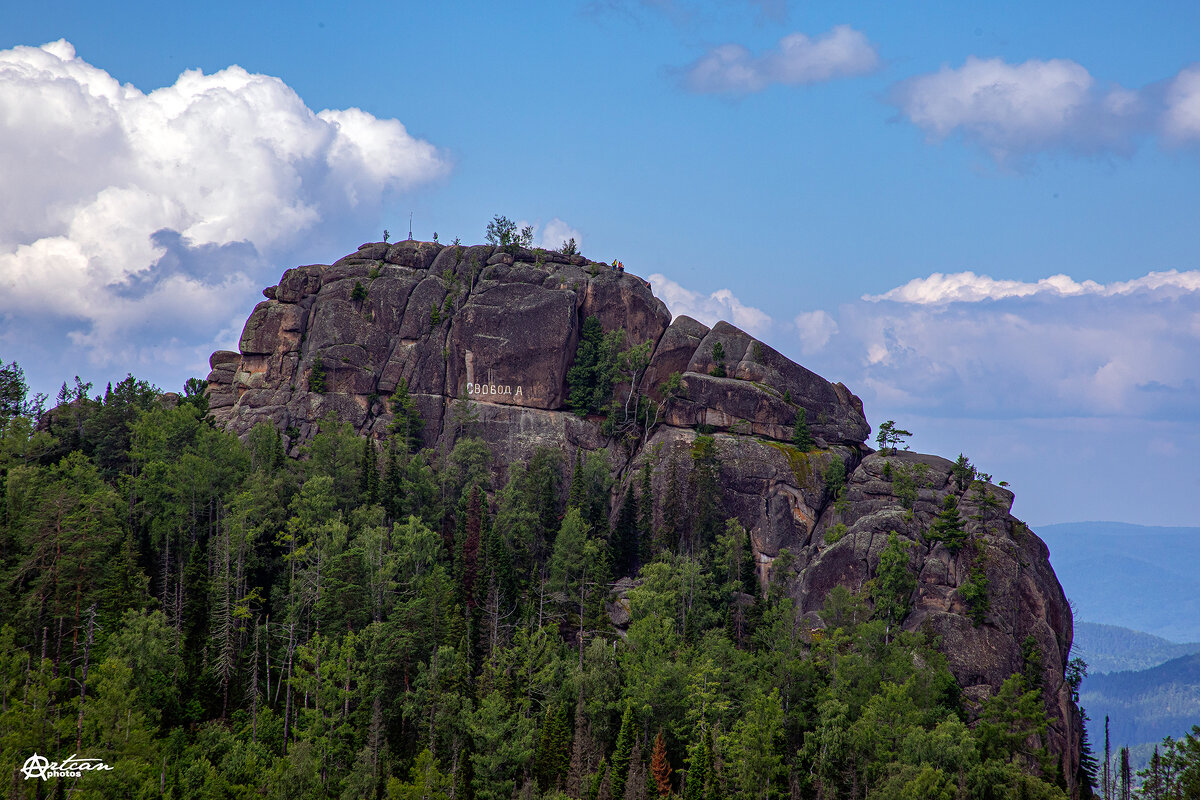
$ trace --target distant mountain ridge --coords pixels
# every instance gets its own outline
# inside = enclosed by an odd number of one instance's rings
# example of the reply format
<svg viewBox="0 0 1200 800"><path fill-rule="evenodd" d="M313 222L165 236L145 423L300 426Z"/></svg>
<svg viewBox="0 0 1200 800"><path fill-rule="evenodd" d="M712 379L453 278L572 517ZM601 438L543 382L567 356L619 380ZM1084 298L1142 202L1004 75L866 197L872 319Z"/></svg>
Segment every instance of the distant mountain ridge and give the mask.
<svg viewBox="0 0 1200 800"><path fill-rule="evenodd" d="M1076 622L1072 654L1083 658L1087 662L1090 675L1095 676L1109 673L1144 670L1150 669L1173 659L1200 652L1200 642L1175 643L1154 635L1118 626L1089 622Z"/></svg>
<svg viewBox="0 0 1200 800"><path fill-rule="evenodd" d="M1081 686L1080 705L1085 708L1091 720L1090 728L1092 743L1103 741L1103 721L1106 715L1110 718L1110 734L1112 741L1122 744L1157 742L1168 735L1178 737L1200 721L1200 653L1194 653L1160 664L1152 669L1088 676Z"/></svg>
<svg viewBox="0 0 1200 800"><path fill-rule="evenodd" d="M1200 574L1194 566L1200 562L1200 527L1154 527L1112 522L1082 522L1036 526L1037 532L1050 549L1050 561L1075 611L1076 620L1115 625L1151 634L1173 642L1200 642Z"/></svg>

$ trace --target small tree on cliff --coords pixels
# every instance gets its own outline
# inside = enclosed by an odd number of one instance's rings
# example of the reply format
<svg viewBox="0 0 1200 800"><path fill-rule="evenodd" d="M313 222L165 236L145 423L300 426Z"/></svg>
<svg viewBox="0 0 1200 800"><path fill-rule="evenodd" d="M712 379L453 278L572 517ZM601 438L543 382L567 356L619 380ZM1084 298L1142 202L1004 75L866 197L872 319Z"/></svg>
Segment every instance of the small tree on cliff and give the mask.
<svg viewBox="0 0 1200 800"><path fill-rule="evenodd" d="M415 402L410 394L406 379L400 378L389 400L390 409L393 415L393 419L388 428L393 433L401 450L408 454L420 447L423 422Z"/></svg>
<svg viewBox="0 0 1200 800"><path fill-rule="evenodd" d="M526 226L518 230L517 223L502 215L495 215L486 230L486 241L490 244L501 247L510 252L519 247L528 247L532 245L533 233L532 226Z"/></svg>
<svg viewBox="0 0 1200 800"><path fill-rule="evenodd" d="M806 417L806 409L802 407L797 408L792 436L792 444L804 452L808 452L814 449L816 443L811 434Z"/></svg>
<svg viewBox="0 0 1200 800"><path fill-rule="evenodd" d="M896 426L894 420L888 420L880 426L876 437L876 441L879 446L881 451L886 454L889 449L893 455L897 452L897 446L913 435L912 433Z"/></svg>
<svg viewBox="0 0 1200 800"><path fill-rule="evenodd" d="M713 345L712 352L712 357L714 365L710 370L710 375L717 377L726 377L726 355L722 343L718 341Z"/></svg>

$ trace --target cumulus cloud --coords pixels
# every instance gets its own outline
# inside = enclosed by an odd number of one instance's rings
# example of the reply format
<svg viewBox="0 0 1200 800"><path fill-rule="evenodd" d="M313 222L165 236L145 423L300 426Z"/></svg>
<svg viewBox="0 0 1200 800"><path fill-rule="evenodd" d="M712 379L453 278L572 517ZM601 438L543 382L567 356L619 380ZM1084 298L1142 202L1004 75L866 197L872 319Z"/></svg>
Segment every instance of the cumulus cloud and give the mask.
<svg viewBox="0 0 1200 800"><path fill-rule="evenodd" d="M1081 65L1068 59L1032 60L1012 65L998 58L984 59L969 57L961 68L944 67L937 72L908 79L894 87L891 99L908 119L938 140L957 132L987 149L997 160L1038 150L1059 149L1090 151L1127 150L1142 119L1143 99L1135 92L1119 87L1100 89L1092 75Z"/></svg>
<svg viewBox="0 0 1200 800"><path fill-rule="evenodd" d="M1097 155L1108 153L1130 155L1140 138L1156 136L1167 145L1185 145L1200 140L1200 65L1191 65L1170 78L1136 89L1098 83L1085 67L1069 59L1029 60L1015 65L1001 60L969 57L960 68L944 66L938 72L916 76L893 86L890 99L904 117L928 133L930 139L941 140L957 134L983 148L999 162L1019 162L1039 152L1055 151Z"/></svg>
<svg viewBox="0 0 1200 800"><path fill-rule="evenodd" d="M545 249L557 250L568 240L574 238L577 248L582 249L583 238L581 233L559 218L555 217L544 225L541 229L538 236L539 246Z"/></svg>
<svg viewBox="0 0 1200 800"><path fill-rule="evenodd" d="M840 309L839 359L858 364L859 376L851 382L889 407L906 407L955 416L1093 417L1196 418L1200 406L1200 282L1200 273L1171 271L1107 284L1058 276L1034 282L1006 281L965 273L949 276L933 275Z"/></svg>
<svg viewBox="0 0 1200 800"><path fill-rule="evenodd" d="M718 321L725 320L755 336L761 336L774 325L772 318L760 309L743 304L729 289L721 289L707 295L690 290L656 272L649 276L655 294L664 301L674 316L684 315L689 316L711 327Z"/></svg>
<svg viewBox="0 0 1200 800"><path fill-rule="evenodd" d="M757 56L740 44L724 44L716 47L682 70L682 84L692 92L743 95L761 91L773 84L796 86L824 82L835 78L861 75L874 71L880 63L875 48L862 33L846 25L840 25L814 39L802 33L793 33L781 39L776 48Z"/></svg>
<svg viewBox="0 0 1200 800"><path fill-rule="evenodd" d="M800 338L802 352L807 355L821 350L828 344L833 335L837 333L838 327L837 323L831 315L822 310L798 313L793 319L793 323Z"/></svg>
<svg viewBox="0 0 1200 800"><path fill-rule="evenodd" d="M377 118L359 109L312 111L284 81L232 66L210 75L189 69L172 85L146 93L85 62L62 40L39 47L17 47L0 53L0 172L12 190L0 194L0 311L8 327L26 319L56 319L94 363L135 363L162 358L188 358L209 348L213 324L246 311L235 301L257 286L271 258L291 245L298 234L324 231L356 214L371 213L387 193L407 189L446 174L448 160L434 145L411 136L398 120Z"/></svg>
<svg viewBox="0 0 1200 800"><path fill-rule="evenodd" d="M866 301L891 301L914 304L933 305L960 302L974 302L1040 295L1064 297L1084 295L1113 296L1142 292L1167 293L1173 290L1180 292L1200 292L1200 271L1170 271L1152 272L1135 279L1104 284L1089 280L1078 282L1066 275L1060 274L1030 282L1014 280L998 280L968 271L950 274L934 273L927 277L914 279L881 295L863 295Z"/></svg>
<svg viewBox="0 0 1200 800"><path fill-rule="evenodd" d="M1165 111L1163 117L1163 132L1169 141L1180 143L1200 139L1200 65L1194 65L1181 71L1174 79L1170 81L1165 94Z"/></svg>

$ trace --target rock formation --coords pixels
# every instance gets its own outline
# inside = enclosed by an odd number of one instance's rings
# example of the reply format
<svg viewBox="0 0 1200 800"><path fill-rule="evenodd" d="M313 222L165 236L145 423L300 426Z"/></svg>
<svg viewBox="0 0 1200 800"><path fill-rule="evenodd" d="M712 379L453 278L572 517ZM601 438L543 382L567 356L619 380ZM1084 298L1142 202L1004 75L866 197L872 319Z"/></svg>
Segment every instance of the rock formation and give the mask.
<svg viewBox="0 0 1200 800"><path fill-rule="evenodd" d="M424 420L424 443L438 453L447 453L466 418L493 451L498 482L509 464L526 459L539 447L557 448L570 460L578 449L607 451L615 478L614 505L646 459L652 463L655 497L664 497L672 470L686 493L693 443L702 432L713 436L720 466L723 516L736 516L750 533L761 579L784 581L809 626L820 626L816 612L835 585L857 590L873 577L890 531L906 541L918 585L904 628L935 634L968 700L983 700L1024 664L1022 645L1033 640L1042 653L1052 749L1060 755L1068 782L1073 782L1079 759L1081 720L1063 676L1072 638L1072 616L1041 539L1009 514L1013 495L1001 487L977 481L960 489L945 459L912 453L878 454L865 444L870 431L860 400L841 384L832 384L724 321L710 328L691 318L672 316L643 279L582 258L538 250L402 242L366 244L336 263L290 268L249 316L237 352L214 352L208 390L212 416L218 424L243 435L261 421L277 427L294 455L329 414L380 440L392 419L386 400L403 379ZM580 417L567 408L567 377L586 318L596 316L605 331L624 329L628 346L650 343L651 357L637 388L661 403L658 423L639 437L612 440L598 419ZM930 527L951 493L976 545L963 550L928 537ZM817 447L806 454L789 443L801 407ZM837 503L825 476L835 459L845 467L846 484ZM973 604L968 584L986 582L988 605ZM679 391L664 396L662 385L678 373ZM713 351L724 351L723 370L717 368ZM786 550L785 570L775 563Z"/></svg>

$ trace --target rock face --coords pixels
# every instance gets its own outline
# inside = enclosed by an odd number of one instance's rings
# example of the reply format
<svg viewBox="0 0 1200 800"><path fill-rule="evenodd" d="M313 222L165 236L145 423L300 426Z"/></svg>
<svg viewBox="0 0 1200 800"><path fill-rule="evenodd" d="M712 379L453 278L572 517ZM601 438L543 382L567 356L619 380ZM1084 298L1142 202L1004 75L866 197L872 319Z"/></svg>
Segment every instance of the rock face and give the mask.
<svg viewBox="0 0 1200 800"><path fill-rule="evenodd" d="M674 319L643 279L585 259L551 252L404 242L367 244L333 264L290 268L251 313L236 351L212 354L208 393L214 421L242 436L263 421L281 431L293 455L315 434L321 421L331 414L364 435L382 439L392 418L386 400L403 380L422 415L424 443L438 453L449 452L466 419L491 448L498 483L511 463L527 460L540 446L560 450L569 464L577 450L607 451L615 477L614 508L644 462L651 463L655 497L665 498L672 480L688 507L693 445L699 435L712 435L719 462L722 512L749 530L762 581L784 581L809 626L820 626L816 612L835 585L857 590L874 576L890 531L907 542L918 585L903 627L936 635L968 700L981 701L1023 666L1022 644L1031 639L1042 652L1051 741L1070 783L1077 772L1082 724L1063 675L1072 639L1072 616L1042 541L1008 513L1013 495L1003 488L979 482L960 490L945 459L911 453L878 454L864 444L870 432L860 400L841 384L832 384L725 321L711 328L683 315ZM605 331L624 329L627 346L649 343L651 357L636 389L661 402L657 425L635 437L607 437L599 420L577 416L567 408L567 378L586 318L596 316ZM953 553L927 534L948 494L954 494L973 545ZM789 443L798 410L803 408L817 448L805 454ZM848 478L837 503L825 474L839 460ZM983 611L968 596L983 575L989 604ZM678 374L675 392L663 385Z"/></svg>

